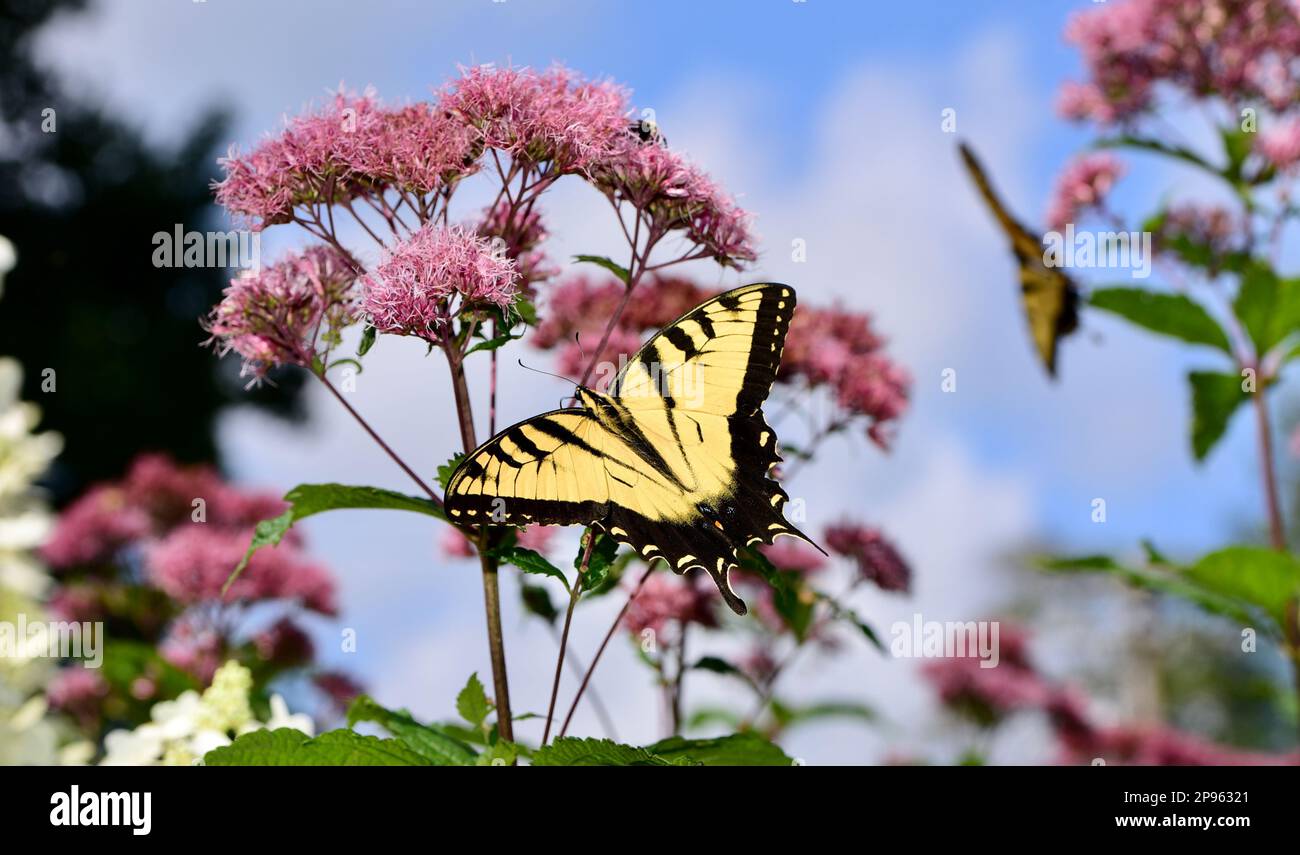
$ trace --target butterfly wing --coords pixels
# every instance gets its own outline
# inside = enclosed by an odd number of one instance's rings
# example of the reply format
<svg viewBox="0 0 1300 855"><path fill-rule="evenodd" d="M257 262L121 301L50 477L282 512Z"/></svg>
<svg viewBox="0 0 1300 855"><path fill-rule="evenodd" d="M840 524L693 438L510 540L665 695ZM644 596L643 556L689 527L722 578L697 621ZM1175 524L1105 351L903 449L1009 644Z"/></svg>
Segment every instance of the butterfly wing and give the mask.
<svg viewBox="0 0 1300 855"><path fill-rule="evenodd" d="M1012 216L993 188L987 175L971 149L963 143L959 146L963 162L978 190L1007 236L1017 264L1024 308L1035 348L1050 375L1055 377L1058 342L1077 328L1079 295L1077 285L1060 268L1047 266L1043 261L1042 242Z"/></svg>
<svg viewBox="0 0 1300 855"><path fill-rule="evenodd" d="M699 567L710 573L727 603L740 614L745 607L729 586L728 575L740 548L786 535L810 541L781 514L789 496L766 474L779 459L776 437L760 411L775 379L788 326L796 305L794 290L781 284L762 283L731 290L698 306L650 339L613 379L610 397L596 400L596 412L611 428L653 449L653 469L668 473L682 491L669 514L655 516L635 513L625 506L614 508L609 531L648 558L664 560L676 573Z"/></svg>

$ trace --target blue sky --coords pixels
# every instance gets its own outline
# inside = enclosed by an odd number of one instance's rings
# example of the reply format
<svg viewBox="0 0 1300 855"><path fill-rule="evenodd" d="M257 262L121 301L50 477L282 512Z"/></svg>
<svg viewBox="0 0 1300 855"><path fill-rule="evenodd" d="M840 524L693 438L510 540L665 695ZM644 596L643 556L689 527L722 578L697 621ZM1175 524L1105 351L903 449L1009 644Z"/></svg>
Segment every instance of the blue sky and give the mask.
<svg viewBox="0 0 1300 855"><path fill-rule="evenodd" d="M806 496L813 529L849 515L885 526L915 565L918 591L909 599L865 593L858 606L882 627L917 611L938 620L984 617L1016 595L1018 583L1004 556L1028 545L1055 545L1063 551L1132 551L1144 535L1187 556L1220 544L1262 519L1250 422L1243 415L1205 467L1190 462L1185 371L1215 363L1093 315L1063 350L1061 383L1049 384L1029 351L1006 250L957 167L954 138L939 131L941 109L956 108L959 134L975 143L1020 216L1039 221L1054 174L1089 135L1057 119L1051 107L1059 81L1078 73L1078 59L1060 37L1067 14L1092 2L880 3L809 1L622 3L464 0L442 3L172 2L115 2L56 28L42 44L46 57L82 86L166 141L207 105L222 102L235 110L234 140L246 145L337 83L375 86L385 99L420 98L463 63L566 64L590 76L611 76L635 89L635 104L654 108L668 139L724 182L756 216L765 254L753 273L740 278L700 267L704 280L728 285L769 277L794 284L803 300L869 309L916 380L914 405L888 458L857 437L833 446L791 491ZM315 548L343 577L344 625L359 629L360 652L326 657L363 675L380 700L442 717L469 670L486 671L477 576L468 565L443 565L425 522L362 514L309 525ZM401 477L324 398L314 398L312 424L305 432L236 412L223 425L224 446L240 479L281 491L300 481L341 480L404 488ZM356 392L358 405L427 472L456 444L445 403L444 367L407 341L377 346ZM799 692L852 685L900 723L927 719L929 698L908 664L861 652L809 667ZM617 249L613 232L589 197L560 188L551 201L557 257ZM879 760L883 745L926 741L925 727L910 725L880 737L830 726L796 736L795 749L812 763ZM536 709L549 683L550 640L508 606L508 643L515 652L516 707ZM597 680L635 736L654 737L653 699L628 654L615 652ZM1146 214L1167 189L1196 188L1187 175L1135 159L1116 200L1135 216ZM503 374L502 418L510 422L552 405L565 390L517 371ZM609 620L597 605L575 630L577 649L589 654ZM796 236L808 240L809 261L795 265L785 249ZM949 366L959 371L957 394L939 392L939 373ZM1091 500L1108 500L1108 522L1091 523ZM266 247L300 242L299 233L268 234Z"/></svg>

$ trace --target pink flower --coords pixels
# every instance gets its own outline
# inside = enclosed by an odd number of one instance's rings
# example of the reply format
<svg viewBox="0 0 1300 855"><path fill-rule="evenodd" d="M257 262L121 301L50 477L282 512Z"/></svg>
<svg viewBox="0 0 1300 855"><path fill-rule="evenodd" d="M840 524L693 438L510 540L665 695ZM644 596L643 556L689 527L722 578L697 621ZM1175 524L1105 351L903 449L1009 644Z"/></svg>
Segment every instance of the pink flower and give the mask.
<svg viewBox="0 0 1300 855"><path fill-rule="evenodd" d="M614 154L593 168L592 180L599 189L616 202L626 202L642 216L652 235L661 236L680 230L689 242L695 245L700 255L711 257L723 266L739 267L757 257L749 216L704 173L664 145L641 141L636 135L624 133Z"/></svg>
<svg viewBox="0 0 1300 855"><path fill-rule="evenodd" d="M1129 120L1153 107L1154 96L1161 86L1198 98L1217 96L1233 106L1263 100L1275 110L1287 109L1300 94L1300 69L1294 60L1300 52L1300 18L1293 0L1126 0L1075 13L1065 30L1066 40L1080 48L1090 80L1088 84L1071 84L1062 92L1060 106L1067 117L1109 124Z"/></svg>
<svg viewBox="0 0 1300 855"><path fill-rule="evenodd" d="M325 694L335 712L340 714L344 713L363 689L353 678L341 672L333 671L316 673L312 678L313 684Z"/></svg>
<svg viewBox="0 0 1300 855"><path fill-rule="evenodd" d="M717 599L711 592L697 583L699 577L680 577L663 573L655 573L646 581L638 595L631 602L623 619L623 625L631 634L638 636L647 629L657 636L662 634L668 625L692 623L707 627L715 627L717 622L713 607Z"/></svg>
<svg viewBox="0 0 1300 855"><path fill-rule="evenodd" d="M1086 212L1103 207L1107 195L1124 171L1124 166L1116 157L1108 153L1088 153L1075 158L1058 177L1048 209L1048 222L1051 229L1062 232L1068 223L1076 223Z"/></svg>
<svg viewBox="0 0 1300 855"><path fill-rule="evenodd" d="M42 557L54 570L109 561L125 546L149 534L152 527L147 513L129 503L122 489L109 486L99 486L92 488L68 507L60 516L53 532L41 551Z"/></svg>
<svg viewBox="0 0 1300 855"><path fill-rule="evenodd" d="M59 669L46 685L46 697L51 708L71 715L85 727L90 727L98 719L100 704L109 691L109 686L97 670L92 670L80 665L74 665Z"/></svg>
<svg viewBox="0 0 1300 855"><path fill-rule="evenodd" d="M462 70L461 77L445 86L437 97L440 109L472 130L476 146L508 152L512 159L531 168L544 165L557 174L587 171L592 164L609 156L616 141L626 136L628 104L626 91L611 83L585 81L572 71L558 65L541 74L527 68L474 67Z"/></svg>
<svg viewBox="0 0 1300 855"><path fill-rule="evenodd" d="M483 218L476 229L478 235L500 246L506 256L515 262L521 289L527 296L531 296L535 285L550 278L558 273L558 268L550 263L540 246L549 236L542 222L540 211L534 206L528 206L522 209L503 199L496 207L485 211Z"/></svg>
<svg viewBox="0 0 1300 855"><path fill-rule="evenodd" d="M1183 203L1170 206L1164 213L1153 236L1155 250L1167 259L1186 264L1190 263L1181 255L1184 245L1195 247L1197 252L1196 264L1203 265L1212 271L1220 269L1229 256L1245 250L1245 239L1249 232L1249 226L1238 214L1220 205L1207 206L1194 203ZM1201 257L1201 249L1209 251L1207 256Z"/></svg>
<svg viewBox="0 0 1300 855"><path fill-rule="evenodd" d="M1286 170L1295 167L1300 161L1300 119L1293 119L1288 122L1260 132L1255 143L1255 148L1275 169Z"/></svg>
<svg viewBox="0 0 1300 855"><path fill-rule="evenodd" d="M191 675L202 685L209 685L215 672L225 659L225 646L220 635L210 626L196 619L183 617L173 623L159 645L159 654L167 662Z"/></svg>
<svg viewBox="0 0 1300 855"><path fill-rule="evenodd" d="M825 566L825 557L808 545L792 538L779 538L774 544L761 546L761 551L773 565L780 569L796 571L805 574L813 574Z"/></svg>
<svg viewBox="0 0 1300 855"><path fill-rule="evenodd" d="M286 364L308 367L326 358L330 350L340 342L340 331L358 319L352 263L341 253L328 247L312 247L300 254L293 254L259 273L248 274L232 280L220 303L212 310L205 325L222 356L233 350L243 358L242 374L260 381L271 368Z"/></svg>
<svg viewBox="0 0 1300 855"><path fill-rule="evenodd" d="M503 253L494 252L489 241L458 227L443 227L429 223L393 249L379 266L363 280L364 308L378 332L421 337L432 343L440 343L447 321L461 309L479 306L495 306L504 311L512 308L518 289L516 264Z"/></svg>
<svg viewBox="0 0 1300 855"><path fill-rule="evenodd" d="M999 624L997 666L984 668L987 663L968 645L962 654L925 663L921 673L935 688L942 702L982 724L992 724L1011 712L1045 707L1057 692L1032 666L1026 656L1027 637L1021 629L1004 621Z"/></svg>
<svg viewBox="0 0 1300 855"><path fill-rule="evenodd" d="M246 551L252 531L226 530L199 524L181 526L146 551L146 573L149 582L185 606L221 600L221 588ZM307 609L332 616L337 610L333 580L323 567L305 560L291 545L282 543L279 547L258 549L243 573L232 586L224 601L296 600Z"/></svg>
<svg viewBox="0 0 1300 855"><path fill-rule="evenodd" d="M59 620L78 622L102 620L104 615L104 606L100 587L96 582L87 584L61 585L55 588L47 604L48 611Z"/></svg>
<svg viewBox="0 0 1300 855"><path fill-rule="evenodd" d="M891 543L886 540L877 529L849 523L843 523L826 528L823 540L832 552L853 559L863 579L874 583L883 590L906 592L910 590L911 569Z"/></svg>
<svg viewBox="0 0 1300 855"><path fill-rule="evenodd" d="M364 193L381 193L391 187L425 196L475 170L472 134L461 122L449 119L445 113L426 103L397 108L384 108L370 91L359 98L339 92L325 106L290 120L280 135L268 138L244 156L234 149L221 162L226 177L215 185L217 201L239 219L249 222L254 229L294 220L296 207L346 202Z"/></svg>
<svg viewBox="0 0 1300 855"><path fill-rule="evenodd" d="M314 646L309 636L290 618L285 616L255 635L252 640L255 649L262 660L280 668L289 668L306 664L314 658Z"/></svg>

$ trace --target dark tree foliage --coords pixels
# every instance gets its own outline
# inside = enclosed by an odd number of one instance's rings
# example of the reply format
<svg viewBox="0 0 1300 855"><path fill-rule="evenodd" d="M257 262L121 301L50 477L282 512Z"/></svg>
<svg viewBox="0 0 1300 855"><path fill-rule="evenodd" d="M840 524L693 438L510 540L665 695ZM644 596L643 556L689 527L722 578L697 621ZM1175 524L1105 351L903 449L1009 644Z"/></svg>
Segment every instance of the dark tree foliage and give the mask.
<svg viewBox="0 0 1300 855"><path fill-rule="evenodd" d="M233 359L219 363L206 347L199 319L217 299L231 272L212 268L155 268L152 235L181 223L186 230L227 229L225 219L212 207L210 187L227 117L214 109L171 150L159 150L123 119L85 100L36 66L30 52L32 37L53 15L79 11L85 0L0 0L0 177L0 233L16 244L19 264L6 276L0 301L0 353L17 357L25 366L24 396L42 406L44 426L63 433L67 448L48 484L62 501L92 482L118 475L133 456L143 450L166 450L182 461L215 460L214 417L225 403L256 403L286 414L296 414L296 374L277 378L277 386L246 393ZM41 129L46 107L54 109L55 132ZM55 391L43 391L44 370L54 369Z"/></svg>

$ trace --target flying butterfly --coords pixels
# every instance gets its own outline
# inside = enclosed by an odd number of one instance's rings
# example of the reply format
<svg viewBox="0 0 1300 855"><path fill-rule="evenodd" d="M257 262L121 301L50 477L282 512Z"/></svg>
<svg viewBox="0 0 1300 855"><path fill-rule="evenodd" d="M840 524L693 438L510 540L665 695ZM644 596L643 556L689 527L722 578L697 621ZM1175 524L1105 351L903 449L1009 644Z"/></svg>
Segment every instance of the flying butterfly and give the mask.
<svg viewBox="0 0 1300 855"><path fill-rule="evenodd" d="M776 438L761 409L777 374L786 333L796 304L794 290L782 284L760 283L734 289L702 303L652 337L612 378L606 394L578 385L575 406L544 413L509 427L467 455L449 479L444 506L453 521L460 524L562 525L583 523L597 527L650 562L662 560L679 575L698 567L709 573L730 609L744 615L747 607L729 586L729 570L738 564L738 550L786 535L814 543L782 516L789 495L766 474L779 460Z"/></svg>
<svg viewBox="0 0 1300 855"><path fill-rule="evenodd" d="M992 187L987 175L972 151L965 143L960 143L960 153L973 182L1007 236L1018 267L1023 305L1035 348L1049 375L1055 377L1059 342L1078 327L1079 290L1074 281L1059 268L1044 264L1044 248L1040 238L1030 232L1012 216Z"/></svg>

